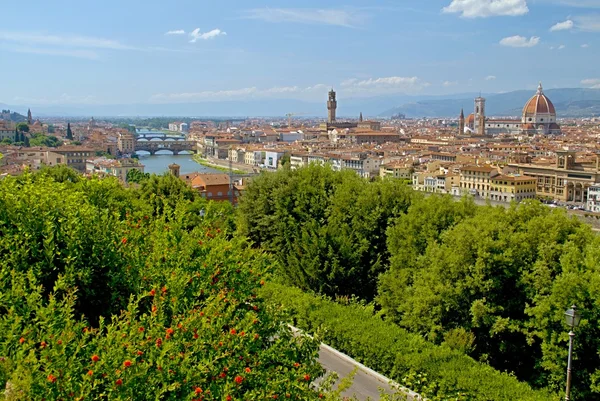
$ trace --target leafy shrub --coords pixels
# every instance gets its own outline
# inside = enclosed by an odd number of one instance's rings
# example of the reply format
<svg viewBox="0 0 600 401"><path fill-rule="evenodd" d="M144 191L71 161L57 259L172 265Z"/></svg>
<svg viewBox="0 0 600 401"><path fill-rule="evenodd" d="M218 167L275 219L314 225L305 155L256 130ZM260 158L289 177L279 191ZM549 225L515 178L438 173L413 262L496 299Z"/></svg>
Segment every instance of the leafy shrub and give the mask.
<svg viewBox="0 0 600 401"><path fill-rule="evenodd" d="M278 284L270 283L260 292L263 297L287 310L294 324L300 328L312 333L318 333L326 343L355 358L366 365L398 382L404 382L413 386L415 391L424 391L426 396L432 399L447 399L451 396L461 400L486 401L520 400L527 401L556 399L556 395L540 390L532 390L529 385L519 382L511 375L499 372L484 364L475 361L461 353L443 345L439 346L427 342L421 336L412 334L390 322L385 322L374 315L371 307L357 304L341 305L328 299L304 293L300 290ZM427 377L428 385L415 385L414 381L419 378Z"/></svg>

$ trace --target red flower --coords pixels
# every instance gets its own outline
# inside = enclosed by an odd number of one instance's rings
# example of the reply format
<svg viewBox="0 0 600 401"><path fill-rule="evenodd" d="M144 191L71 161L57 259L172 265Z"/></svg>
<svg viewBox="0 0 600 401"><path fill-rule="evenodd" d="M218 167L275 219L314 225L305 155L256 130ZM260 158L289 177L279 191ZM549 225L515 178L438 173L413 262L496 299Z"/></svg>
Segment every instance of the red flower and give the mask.
<svg viewBox="0 0 600 401"><path fill-rule="evenodd" d="M245 370L246 373L250 373L251 371L252 370L248 367L246 367Z"/></svg>
<svg viewBox="0 0 600 401"><path fill-rule="evenodd" d="M156 292L155 289L153 289L148 293L152 296L154 296Z"/></svg>
<svg viewBox="0 0 600 401"><path fill-rule="evenodd" d="M22 344L26 341L25 340L22 336L19 340L19 343Z"/></svg>
<svg viewBox="0 0 600 401"><path fill-rule="evenodd" d="M140 331L138 332L144 332L145 328L144 330L144 327L140 327L138 330Z"/></svg>
<svg viewBox="0 0 600 401"><path fill-rule="evenodd" d="M231 328L230 334L235 335L237 332L235 328L233 328L232 330Z"/></svg>
<svg viewBox="0 0 600 401"><path fill-rule="evenodd" d="M166 331L167 335L172 335L174 332L175 331L171 328L168 328Z"/></svg>
<svg viewBox="0 0 600 401"><path fill-rule="evenodd" d="M260 337L259 334L255 334L254 336L254 340L256 340Z"/></svg>
<svg viewBox="0 0 600 401"><path fill-rule="evenodd" d="M123 364L125 368L132 366L131 365L131 361L129 360L125 360Z"/></svg>
<svg viewBox="0 0 600 401"><path fill-rule="evenodd" d="M127 238L122 238L121 242L122 244L126 244L127 242Z"/></svg>
<svg viewBox="0 0 600 401"><path fill-rule="evenodd" d="M157 310L157 308L154 304L152 307L152 312L156 312Z"/></svg>
<svg viewBox="0 0 600 401"><path fill-rule="evenodd" d="M226 377L226 373L225 372L221 372L219 375L220 378L224 378Z"/></svg>
<svg viewBox="0 0 600 401"><path fill-rule="evenodd" d="M244 378L240 376L236 376L234 380L238 385L242 383L244 379L242 379Z"/></svg>
<svg viewBox="0 0 600 401"><path fill-rule="evenodd" d="M58 340L57 343L58 345L62 345L62 340Z"/></svg>
<svg viewBox="0 0 600 401"><path fill-rule="evenodd" d="M42 348L45 348L47 345L48 344L44 341L43 340L40 344L41 349Z"/></svg>
<svg viewBox="0 0 600 401"><path fill-rule="evenodd" d="M99 361L99 356L95 354L91 357L91 359L94 363L95 362Z"/></svg>
<svg viewBox="0 0 600 401"><path fill-rule="evenodd" d="M156 341L156 346L159 347L162 345L162 339L160 338L159 337Z"/></svg>
<svg viewBox="0 0 600 401"><path fill-rule="evenodd" d="M232 397L229 395L227 395L226 400L227 401L232 401Z"/></svg>
<svg viewBox="0 0 600 401"><path fill-rule="evenodd" d="M238 334L241 336L245 336L245 332L243 331Z"/></svg>
<svg viewBox="0 0 600 401"><path fill-rule="evenodd" d="M122 378L121 380L120 378L116 380L115 383L117 386L121 386L123 383Z"/></svg>
<svg viewBox="0 0 600 401"><path fill-rule="evenodd" d="M88 376L92 376L93 375L93 371L91 370L90 369L87 373Z"/></svg>
<svg viewBox="0 0 600 401"><path fill-rule="evenodd" d="M203 391L200 387L196 387L195 390L195 394L197 394L197 395L202 393Z"/></svg>
<svg viewBox="0 0 600 401"><path fill-rule="evenodd" d="M167 292L167 287L165 286L163 286L161 290L163 294Z"/></svg>
<svg viewBox="0 0 600 401"><path fill-rule="evenodd" d="M143 355L143 352L139 350L137 352L138 357L139 356Z"/></svg>
<svg viewBox="0 0 600 401"><path fill-rule="evenodd" d="M193 337L195 338L193 339L198 339L199 335L196 333L194 333Z"/></svg>
<svg viewBox="0 0 600 401"><path fill-rule="evenodd" d="M273 399L277 399L278 397L275 393L272 397Z"/></svg>
<svg viewBox="0 0 600 401"><path fill-rule="evenodd" d="M305 374L303 378L304 378L305 381L310 381L310 375L306 374Z"/></svg>
<svg viewBox="0 0 600 401"><path fill-rule="evenodd" d="M51 374L50 374L47 376L47 380L52 383L56 382L57 378Z"/></svg>
<svg viewBox="0 0 600 401"><path fill-rule="evenodd" d="M294 368L295 366L296 368L300 366L301 365L297 362L295 362L294 364Z"/></svg>

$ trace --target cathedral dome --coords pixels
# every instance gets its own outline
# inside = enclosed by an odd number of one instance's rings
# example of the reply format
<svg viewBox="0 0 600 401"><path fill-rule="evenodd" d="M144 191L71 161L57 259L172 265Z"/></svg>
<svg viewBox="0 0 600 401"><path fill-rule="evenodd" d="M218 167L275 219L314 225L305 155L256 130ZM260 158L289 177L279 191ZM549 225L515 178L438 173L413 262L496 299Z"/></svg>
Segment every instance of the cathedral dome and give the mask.
<svg viewBox="0 0 600 401"><path fill-rule="evenodd" d="M467 118L466 120L466 124L469 125L473 125L474 123L475 117L474 119L474 114L470 114Z"/></svg>
<svg viewBox="0 0 600 401"><path fill-rule="evenodd" d="M543 89L541 83L538 87L537 93L527 102L523 110L523 117L533 117L540 114L549 114L555 116L556 114L555 108L553 104L546 96L543 92Z"/></svg>

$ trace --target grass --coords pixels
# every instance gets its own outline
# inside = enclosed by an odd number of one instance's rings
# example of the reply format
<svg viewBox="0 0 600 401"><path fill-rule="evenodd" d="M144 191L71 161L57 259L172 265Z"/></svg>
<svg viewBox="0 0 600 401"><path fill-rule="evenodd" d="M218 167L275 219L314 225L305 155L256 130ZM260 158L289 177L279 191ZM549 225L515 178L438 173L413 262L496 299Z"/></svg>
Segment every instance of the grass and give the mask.
<svg viewBox="0 0 600 401"><path fill-rule="evenodd" d="M201 165L225 172L229 173L229 168L227 167L220 166L213 163L208 160L203 158L198 155L194 155L193 158L194 161ZM247 172L237 169L232 169L233 174L247 174Z"/></svg>

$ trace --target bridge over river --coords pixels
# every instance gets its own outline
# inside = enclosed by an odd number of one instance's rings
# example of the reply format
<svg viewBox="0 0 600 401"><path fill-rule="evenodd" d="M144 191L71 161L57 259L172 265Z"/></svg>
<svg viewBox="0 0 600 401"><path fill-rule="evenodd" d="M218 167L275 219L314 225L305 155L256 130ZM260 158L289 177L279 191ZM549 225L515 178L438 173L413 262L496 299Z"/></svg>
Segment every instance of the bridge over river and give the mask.
<svg viewBox="0 0 600 401"><path fill-rule="evenodd" d="M188 152L197 153L197 143L194 141L188 141L184 139L169 139L169 137L159 137L153 136L151 140L136 138L134 146L135 151L144 151L148 152L152 155L159 151L170 151L172 154L177 155L181 152Z"/></svg>

